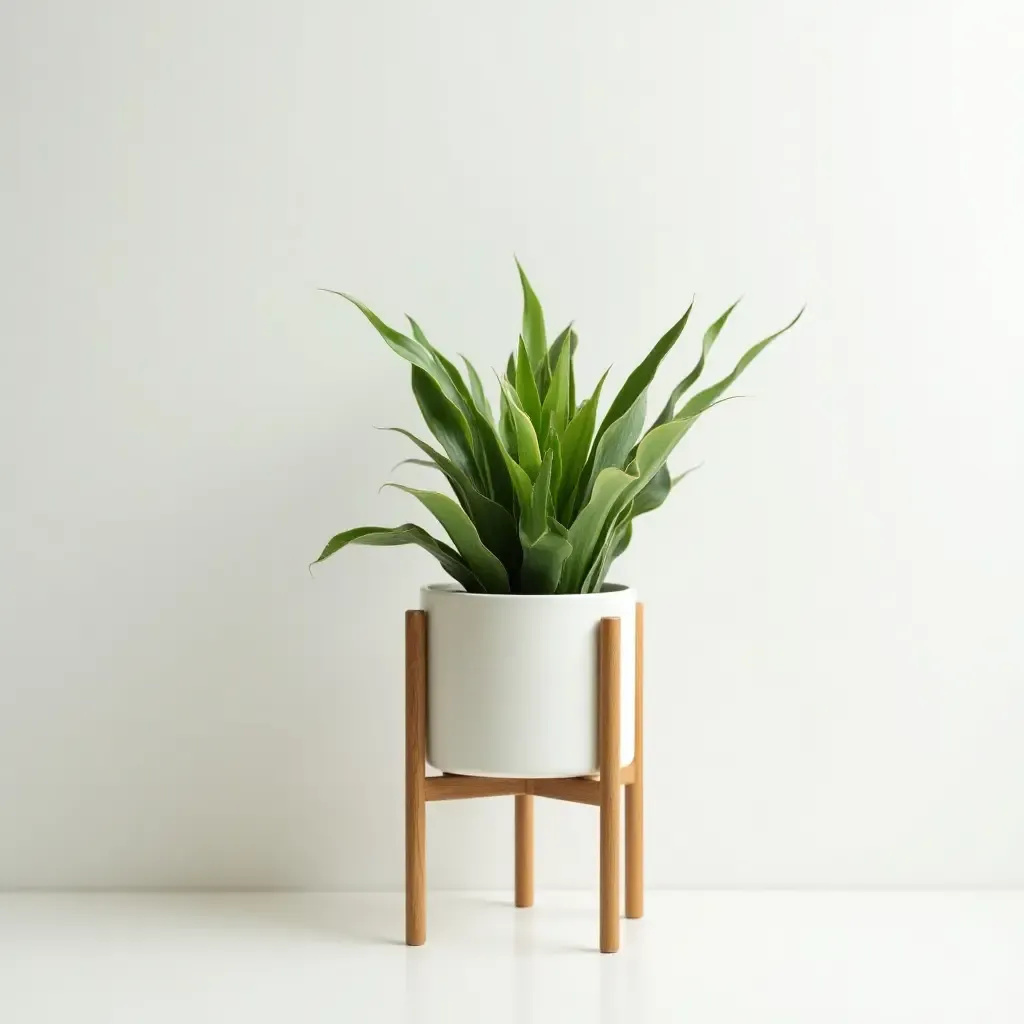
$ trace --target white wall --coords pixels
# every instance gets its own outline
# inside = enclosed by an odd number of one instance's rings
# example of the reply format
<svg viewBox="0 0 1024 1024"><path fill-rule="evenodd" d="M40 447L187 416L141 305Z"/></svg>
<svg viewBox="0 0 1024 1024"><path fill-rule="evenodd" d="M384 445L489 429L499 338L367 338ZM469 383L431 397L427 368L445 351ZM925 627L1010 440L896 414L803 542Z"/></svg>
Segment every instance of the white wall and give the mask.
<svg viewBox="0 0 1024 1024"><path fill-rule="evenodd" d="M376 488L407 448L372 425L418 424L405 369L351 309L315 288L345 287L396 319L409 310L446 346L498 366L515 338L519 304L511 252L521 255L556 323L576 317L590 377L614 359L619 379L697 292L700 329L739 292L747 297L719 345L717 369L808 300L806 320L749 372L740 391L758 396L709 415L674 466L706 465L639 534L620 571L648 600L648 878L655 886L1024 885L1024 720L1022 382L1022 52L1024 17L1009 0L590 3L344 2L44 0L5 5L0 20L3 96L0 612L0 886L222 885L381 888L401 885L401 614L438 570L418 552L352 550L309 577L305 566L336 528L407 518L411 500ZM510 883L512 807L505 801L436 807L429 812L430 881L437 886L502 886ZM538 884L591 886L596 878L596 816L587 808L542 805L538 812ZM696 329L661 383L666 389L691 362Z"/></svg>

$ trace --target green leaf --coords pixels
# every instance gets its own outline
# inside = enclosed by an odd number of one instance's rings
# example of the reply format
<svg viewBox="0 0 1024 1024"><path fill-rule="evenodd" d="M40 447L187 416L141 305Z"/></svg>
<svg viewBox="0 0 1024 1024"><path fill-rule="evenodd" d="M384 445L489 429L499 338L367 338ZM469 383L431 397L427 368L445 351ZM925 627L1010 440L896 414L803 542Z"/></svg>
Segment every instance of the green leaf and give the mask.
<svg viewBox="0 0 1024 1024"><path fill-rule="evenodd" d="M656 509L662 505L669 495L672 485L670 473L666 465L662 465L645 487L641 489L633 503L633 517Z"/></svg>
<svg viewBox="0 0 1024 1024"><path fill-rule="evenodd" d="M678 416L667 424L652 428L644 437L638 446L634 462L637 474L637 480L630 495L631 500L651 480L657 471L666 461L671 452L693 424L696 418Z"/></svg>
<svg viewBox="0 0 1024 1024"><path fill-rule="evenodd" d="M491 480L489 459L484 449L487 440L482 434L477 422L478 416L482 419L470 389L466 384L458 368L445 357L443 353L431 345L421 328L412 317L407 315L415 340L429 350L448 377L458 394L458 399L455 403L467 419L471 433L473 457L483 489L490 495L496 492Z"/></svg>
<svg viewBox="0 0 1024 1024"><path fill-rule="evenodd" d="M620 513L652 479L696 418L683 419L678 417L668 423L651 429L640 442L630 473L608 467L597 476L591 498L583 507L569 531L574 550L559 586L572 593L581 587L596 558L600 556L609 531Z"/></svg>
<svg viewBox="0 0 1024 1024"><path fill-rule="evenodd" d="M473 422L480 458L487 469L487 475L490 482L490 496L507 510L512 508L513 487L502 449L502 443L492 422L474 406L470 410Z"/></svg>
<svg viewBox="0 0 1024 1024"><path fill-rule="evenodd" d="M553 455L549 450L545 455L542 465L534 483L528 507L523 510L520 525L520 533L524 544L535 541L547 528Z"/></svg>
<svg viewBox="0 0 1024 1024"><path fill-rule="evenodd" d="M783 328L748 349L737 363L732 372L712 386L701 391L686 403L675 418L695 417L714 404L716 400L742 373L749 364L774 340L792 328L799 320L804 310L802 308L795 318Z"/></svg>
<svg viewBox="0 0 1024 1024"><path fill-rule="evenodd" d="M499 395L500 414L499 421L499 435L506 450L514 459L517 455L517 448L514 422L503 389L501 389ZM510 353L506 368L506 378L514 389L515 379L515 355Z"/></svg>
<svg viewBox="0 0 1024 1024"><path fill-rule="evenodd" d="M392 467L392 472L406 465L414 465L422 468L426 468L438 471L441 471L441 467L435 462L429 460L414 458L407 458L401 460Z"/></svg>
<svg viewBox="0 0 1024 1024"><path fill-rule="evenodd" d="M672 451L696 421L697 416L683 418L681 414L668 423L651 429L639 443L632 466L636 472L637 476L626 497L630 502L647 486L667 460Z"/></svg>
<svg viewBox="0 0 1024 1024"><path fill-rule="evenodd" d="M599 553L606 523L615 510L617 503L637 479L631 474L616 468L606 468L597 476L591 498L585 505L569 529L569 539L573 549L563 570L560 587L565 592L578 592L595 556Z"/></svg>
<svg viewBox="0 0 1024 1024"><path fill-rule="evenodd" d="M522 553L516 523L507 508L481 493L467 479L458 484L450 478L452 484L460 503L476 527L484 545L500 559L510 577L518 573L522 558ZM510 487L508 508L511 508L511 491ZM506 471L503 464L501 470L508 480Z"/></svg>
<svg viewBox="0 0 1024 1024"><path fill-rule="evenodd" d="M559 520L571 524L575 517L574 511L576 507L579 489L578 484L574 484L569 480L563 480L562 492L559 498L558 511L558 516Z"/></svg>
<svg viewBox="0 0 1024 1024"><path fill-rule="evenodd" d="M698 465L690 468L675 477L672 477L671 482L672 488L674 488L684 479L697 470L702 466Z"/></svg>
<svg viewBox="0 0 1024 1024"><path fill-rule="evenodd" d="M675 408L683 394L693 385L700 376L704 369L706 358L713 345L729 317L739 303L738 299L708 328L703 337L700 357L691 371L673 390L665 406L653 425L658 426L668 421L674 416Z"/></svg>
<svg viewBox="0 0 1024 1024"><path fill-rule="evenodd" d="M387 325L371 310L359 300L348 294L331 289L322 289L326 292L343 298L358 308L379 333L392 350L410 362L432 374L436 368L430 353L419 343Z"/></svg>
<svg viewBox="0 0 1024 1024"><path fill-rule="evenodd" d="M642 432L646 413L646 388L636 398L633 403L618 419L614 421L599 439L591 459L592 467L589 479L585 476L580 482L584 486L581 491L583 503L589 499L592 487L591 481L604 469L610 467L624 468L631 452Z"/></svg>
<svg viewBox="0 0 1024 1024"><path fill-rule="evenodd" d="M652 381L661 362L673 346L685 327L693 305L693 301L680 319L661 337L641 363L631 373L610 406L597 432L596 440L600 440L605 431L633 405L640 394L646 390Z"/></svg>
<svg viewBox="0 0 1024 1024"><path fill-rule="evenodd" d="M685 313L658 341L644 359L631 373L611 404L596 433L594 446L583 470L577 490L576 507L588 500L593 486L601 470L611 464L606 450L603 466L597 466L597 459L602 454L601 443L605 433L617 422L624 433L632 426L632 419L621 422L623 416L631 410L652 381L661 362L673 346L685 327L693 306L692 300ZM646 411L646 399L644 399L644 415ZM631 446L637 440L634 436Z"/></svg>
<svg viewBox="0 0 1024 1024"><path fill-rule="evenodd" d="M583 593L593 593L601 590L612 562L628 547L632 537L631 517L628 506L616 519L614 524L608 532L599 554L588 573L581 588Z"/></svg>
<svg viewBox="0 0 1024 1024"><path fill-rule="evenodd" d="M544 451L552 455L552 466L550 488L549 514L553 516L557 514L557 500L563 472L561 445L558 435L554 432L553 428L549 428L549 433L545 440Z"/></svg>
<svg viewBox="0 0 1024 1024"><path fill-rule="evenodd" d="M555 594L557 590L564 563L571 553L572 549L571 543L563 536L553 531L545 531L534 541L524 544L521 580L521 592L525 594Z"/></svg>
<svg viewBox="0 0 1024 1024"><path fill-rule="evenodd" d="M606 533L600 550L592 563L580 588L581 593L592 593L599 592L605 579L612 560L612 551L622 528L617 522Z"/></svg>
<svg viewBox="0 0 1024 1024"><path fill-rule="evenodd" d="M520 405L517 394L507 382L503 381L502 388L508 402L508 407L515 429L518 463L531 479L535 479L541 465L541 458L538 439L532 421Z"/></svg>
<svg viewBox="0 0 1024 1024"><path fill-rule="evenodd" d="M386 324L371 310L357 299L350 295L329 289L322 290L343 298L358 308L379 333L392 350L429 375L449 400L457 404L461 404L461 396L455 384L436 357L431 345L410 338Z"/></svg>
<svg viewBox="0 0 1024 1024"><path fill-rule="evenodd" d="M560 347L558 359L553 368L549 390L543 400L540 411L540 423L539 432L541 437L545 437L551 427L560 438L568 423L569 401L569 371L571 348L564 344Z"/></svg>
<svg viewBox="0 0 1024 1024"><path fill-rule="evenodd" d="M478 471L473 452L473 438L467 420L459 408L447 398L435 380L415 364L412 368L412 388L423 418L431 432L441 444L453 462L475 482L479 482Z"/></svg>
<svg viewBox="0 0 1024 1024"><path fill-rule="evenodd" d="M553 371L557 365L561 350L568 340L572 329L571 322L556 338L551 344L547 352L546 357L536 372L537 384L542 403L547 394Z"/></svg>
<svg viewBox="0 0 1024 1024"><path fill-rule="evenodd" d="M401 434L410 440L426 454L431 458L431 463L444 474L457 498L464 509L469 512L471 507L469 499L469 492L477 490L470 476L452 462L444 455L406 429L395 427L381 428ZM420 460L403 460L399 465Z"/></svg>
<svg viewBox="0 0 1024 1024"><path fill-rule="evenodd" d="M623 525L617 527L615 535L615 541L612 547L611 556L608 561L608 566L624 552L631 542L633 529L632 522L632 518L627 519ZM603 579L599 582L603 583Z"/></svg>
<svg viewBox="0 0 1024 1024"><path fill-rule="evenodd" d="M503 506L479 492L469 477L437 450L404 428L384 428L404 435L431 458L432 462L420 460L403 460L423 465L434 466L444 473L461 505L476 525L484 544L499 557L512 577L518 572L522 555L516 524L508 510L512 505L511 490L504 464L499 467L509 488L507 504Z"/></svg>
<svg viewBox="0 0 1024 1024"><path fill-rule="evenodd" d="M705 408L691 415L684 415L683 412L678 413L670 422L681 419L685 420L687 425L683 433L688 432L697 422L704 413L714 407L732 401L738 400L746 396L738 395L733 396L728 396L718 399ZM648 434L655 429L666 424L654 424L646 433ZM635 458L637 449L634 449L630 457L631 462Z"/></svg>
<svg viewBox="0 0 1024 1024"><path fill-rule="evenodd" d="M417 498L437 519L448 534L458 552L489 593L509 593L509 582L505 568L497 556L485 546L474 523L456 501L438 492L418 489L390 482L387 486L403 491Z"/></svg>
<svg viewBox="0 0 1024 1024"><path fill-rule="evenodd" d="M515 372L515 388L522 408L530 418L536 431L540 431L541 415L541 401L528 354L522 337L520 337Z"/></svg>
<svg viewBox="0 0 1024 1024"><path fill-rule="evenodd" d="M448 477L457 495L460 489L473 486L470 476L440 452L408 430L400 427L379 428L389 432L398 433L410 440L431 459L434 464ZM407 462L412 460L403 460Z"/></svg>
<svg viewBox="0 0 1024 1024"><path fill-rule="evenodd" d="M440 367L444 370L456 391L458 398L457 403L464 413L468 412L473 400L470 390L467 386L458 368L439 350L431 344L418 324L412 317L406 314L407 319L413 332L414 339L430 352Z"/></svg>
<svg viewBox="0 0 1024 1024"><path fill-rule="evenodd" d="M533 482L530 477L508 452L505 444L501 443L501 451L520 509L528 508L532 497Z"/></svg>
<svg viewBox="0 0 1024 1024"><path fill-rule="evenodd" d="M350 544L380 546L417 545L434 556L445 571L469 592L484 592L485 588L465 563L457 551L432 536L416 524L407 523L397 527L384 527L372 526L355 528L338 534L330 540L319 557L312 564L320 563Z"/></svg>
<svg viewBox="0 0 1024 1024"><path fill-rule="evenodd" d="M510 410L511 404L506 398L503 387L500 397L502 412L498 430L491 430L488 439L488 450L490 450L490 438L494 439L498 454L505 466L507 477L520 508L528 507L532 490L532 480L517 462L513 453L515 449L515 431ZM500 499L506 508L512 509L511 495ZM510 452L510 442L513 448Z"/></svg>
<svg viewBox="0 0 1024 1024"><path fill-rule="evenodd" d="M569 398L568 402L571 416L576 409L576 381L575 376L574 361L578 343L578 337L575 331L571 329L569 342L570 350L569 391Z"/></svg>
<svg viewBox="0 0 1024 1024"><path fill-rule="evenodd" d="M548 529L552 532L566 539L568 539L569 530L555 519L550 519L548 523Z"/></svg>
<svg viewBox="0 0 1024 1024"><path fill-rule="evenodd" d="M576 336L571 322L559 334L551 344L548 354L552 371L557 365L563 348L569 343L571 356L573 346L570 343L571 338Z"/></svg>
<svg viewBox="0 0 1024 1024"><path fill-rule="evenodd" d="M498 429L498 435L505 450L515 459L517 452L517 448L515 428L508 401L502 391L499 396L500 411Z"/></svg>
<svg viewBox="0 0 1024 1024"><path fill-rule="evenodd" d="M474 403L479 412L493 425L494 417L479 375L476 369L466 356L461 356L466 367L469 378L470 391Z"/></svg>
<svg viewBox="0 0 1024 1024"><path fill-rule="evenodd" d="M469 514L485 547L496 555L504 567L509 579L515 579L520 570L523 554L515 521L507 510L474 490L469 492Z"/></svg>
<svg viewBox="0 0 1024 1024"><path fill-rule="evenodd" d="M601 554L596 560L583 585L583 592L592 592L600 589L612 564L626 549L631 541L633 533L633 521L639 516L651 511L663 503L672 489L682 480L700 467L694 466L675 477L669 478L667 466L662 465L648 483L618 515L603 545ZM657 489L657 499L652 495Z"/></svg>
<svg viewBox="0 0 1024 1024"><path fill-rule="evenodd" d="M632 506L632 518L654 511L666 501L671 491L680 482L701 466L694 466L675 477L671 477L667 465L663 465L655 474L650 481L637 495Z"/></svg>
<svg viewBox="0 0 1024 1024"><path fill-rule="evenodd" d="M546 334L543 313L540 303L521 266L516 260L523 293L524 302L521 332L531 365L535 370L546 359L547 347Z"/></svg>
<svg viewBox="0 0 1024 1024"><path fill-rule="evenodd" d="M571 511L575 504L575 498L570 503L570 498L577 487L584 465L587 461L596 421L596 416L602 389L609 371L607 369L598 382L593 394L584 402L569 423L562 438L562 473L558 500L559 518L565 523L571 516Z"/></svg>

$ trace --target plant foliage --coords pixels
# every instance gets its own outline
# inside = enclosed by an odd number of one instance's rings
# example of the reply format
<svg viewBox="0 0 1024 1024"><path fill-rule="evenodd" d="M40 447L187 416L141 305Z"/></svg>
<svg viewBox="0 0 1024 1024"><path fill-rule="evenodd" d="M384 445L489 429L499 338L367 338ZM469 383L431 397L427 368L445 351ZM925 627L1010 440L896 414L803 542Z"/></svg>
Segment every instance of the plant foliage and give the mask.
<svg viewBox="0 0 1024 1024"><path fill-rule="evenodd" d="M697 363L674 388L657 417L647 429L648 391L659 367L685 330L693 304L658 341L622 385L602 417L597 416L607 370L590 395L577 401L574 363L578 340L571 324L549 343L542 307L522 268L518 267L524 300L521 334L499 382L497 412L490 406L478 371L463 357L466 375L431 343L411 316L408 335L389 326L358 300L338 292L361 311L391 349L411 364L411 388L426 425L440 449L408 431L395 427L427 458L406 460L436 468L446 479L453 495L392 484L423 504L448 535L445 543L411 522L395 527L359 527L333 536L316 561L321 562L349 544L388 546L414 544L431 553L446 572L469 592L541 594L591 593L600 589L612 563L630 544L634 519L661 506L682 477L672 478L666 463L678 443L703 413L716 404L753 359L797 320L749 348L726 377L692 395L708 355L736 304L732 306L705 331Z"/></svg>

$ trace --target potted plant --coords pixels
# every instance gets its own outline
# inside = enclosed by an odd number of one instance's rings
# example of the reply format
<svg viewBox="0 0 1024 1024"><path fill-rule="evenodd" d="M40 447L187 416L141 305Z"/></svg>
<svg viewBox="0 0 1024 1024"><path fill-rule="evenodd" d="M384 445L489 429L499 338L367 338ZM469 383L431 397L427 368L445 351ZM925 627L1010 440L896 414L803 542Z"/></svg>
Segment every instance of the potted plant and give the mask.
<svg viewBox="0 0 1024 1024"><path fill-rule="evenodd" d="M454 583L424 586L421 597L428 624L427 760L440 770L465 775L529 778L580 776L597 772L597 630L602 617L621 618L622 762L632 760L635 591L605 579L613 562L630 544L635 519L660 507L681 478L671 476L666 462L681 439L766 347L800 318L748 349L725 378L692 394L708 354L736 305L731 306L705 331L698 359L646 429L648 390L659 366L684 331L693 304L658 341L628 377L602 416L599 409L607 371L589 394L577 390L574 359L578 340L571 323L549 343L542 308L523 270L519 267L524 304L519 342L498 382L497 407L492 407L477 369L464 357L465 374L435 346L410 316L408 335L389 326L362 303L346 294L393 350L411 364L411 386L425 423L441 448L397 427L426 458L408 460L440 471L452 495L390 483L424 505L448 536L445 542L416 524L357 527L333 536L316 561L320 563L348 545L418 545L433 555Z"/></svg>

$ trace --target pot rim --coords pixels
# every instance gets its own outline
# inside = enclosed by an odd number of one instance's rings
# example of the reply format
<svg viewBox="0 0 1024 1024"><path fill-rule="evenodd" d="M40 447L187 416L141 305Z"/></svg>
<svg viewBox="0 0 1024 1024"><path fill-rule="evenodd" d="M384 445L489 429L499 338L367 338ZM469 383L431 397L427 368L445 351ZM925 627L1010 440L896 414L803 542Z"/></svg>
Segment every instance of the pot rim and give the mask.
<svg viewBox="0 0 1024 1024"><path fill-rule="evenodd" d="M466 591L455 583L435 583L423 585L420 592L454 597L469 600L520 601L525 600L549 602L567 602L598 599L613 595L636 594L634 588L626 584L614 583L604 583L600 592L581 594L518 594L472 593Z"/></svg>

